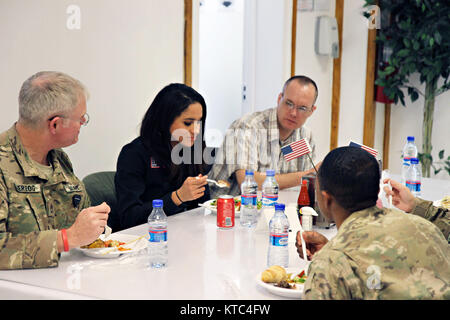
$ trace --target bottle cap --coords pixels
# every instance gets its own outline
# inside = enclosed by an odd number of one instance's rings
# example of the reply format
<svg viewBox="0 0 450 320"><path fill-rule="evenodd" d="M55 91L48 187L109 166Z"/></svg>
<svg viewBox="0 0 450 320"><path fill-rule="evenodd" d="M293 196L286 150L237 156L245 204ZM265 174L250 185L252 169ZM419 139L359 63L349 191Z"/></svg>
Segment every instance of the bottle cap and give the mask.
<svg viewBox="0 0 450 320"><path fill-rule="evenodd" d="M411 163L414 164L418 164L419 162L418 158L411 158Z"/></svg>
<svg viewBox="0 0 450 320"><path fill-rule="evenodd" d="M415 137L413 136L408 136L407 139L408 142L415 141Z"/></svg>
<svg viewBox="0 0 450 320"><path fill-rule="evenodd" d="M253 176L254 175L253 171L249 170L246 170L245 173L245 175L248 175Z"/></svg>
<svg viewBox="0 0 450 320"><path fill-rule="evenodd" d="M285 204L277 203L275 203L275 211L284 211L285 209Z"/></svg>
<svg viewBox="0 0 450 320"><path fill-rule="evenodd" d="M163 206L163 200L155 199L157 200L153 200L152 202L152 206L155 208L162 208Z"/></svg>
<svg viewBox="0 0 450 320"><path fill-rule="evenodd" d="M275 175L275 171L273 170L267 170L266 173L267 176L274 176Z"/></svg>

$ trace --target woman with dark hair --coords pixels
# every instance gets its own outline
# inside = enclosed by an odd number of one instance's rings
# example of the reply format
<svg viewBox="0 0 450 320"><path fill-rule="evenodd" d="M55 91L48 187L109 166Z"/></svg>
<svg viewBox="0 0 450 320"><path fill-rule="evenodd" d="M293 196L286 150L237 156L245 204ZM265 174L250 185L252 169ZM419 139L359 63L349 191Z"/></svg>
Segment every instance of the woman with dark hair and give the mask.
<svg viewBox="0 0 450 320"><path fill-rule="evenodd" d="M209 200L209 191L205 174L208 168L203 159L203 152L206 147L203 138L206 116L206 105L202 96L193 89L183 84L170 84L161 90L157 95L143 118L139 137L123 147L118 158L115 180L117 203L117 216L111 219L112 228L116 231L145 223L152 210L152 199L163 199L165 214L170 215L198 207L198 204Z"/></svg>

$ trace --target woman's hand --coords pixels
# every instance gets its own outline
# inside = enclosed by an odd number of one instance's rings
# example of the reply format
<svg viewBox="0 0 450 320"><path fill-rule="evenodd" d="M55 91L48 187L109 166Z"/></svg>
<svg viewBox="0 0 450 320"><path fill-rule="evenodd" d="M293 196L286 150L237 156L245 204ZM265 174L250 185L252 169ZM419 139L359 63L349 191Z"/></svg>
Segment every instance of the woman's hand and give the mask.
<svg viewBox="0 0 450 320"><path fill-rule="evenodd" d="M192 201L202 197L204 195L207 176L200 175L196 177L188 177L184 182L180 189L176 191L179 198L182 202Z"/></svg>

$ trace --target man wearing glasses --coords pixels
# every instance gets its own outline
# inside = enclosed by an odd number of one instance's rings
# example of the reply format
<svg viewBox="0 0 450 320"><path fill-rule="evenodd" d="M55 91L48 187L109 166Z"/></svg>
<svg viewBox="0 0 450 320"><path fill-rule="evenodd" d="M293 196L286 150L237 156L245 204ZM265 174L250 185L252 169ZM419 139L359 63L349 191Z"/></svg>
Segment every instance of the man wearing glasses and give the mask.
<svg viewBox="0 0 450 320"><path fill-rule="evenodd" d="M89 117L86 111L87 91L79 81L65 74L57 72L38 72L23 83L19 96L19 120L8 130L0 134L0 269L14 269L52 267L58 265L60 253L93 242L104 230L110 209L105 203L95 207L90 207L90 201L83 184L74 174L70 160L62 148L72 145L77 142L81 126L88 124Z"/></svg>
<svg viewBox="0 0 450 320"><path fill-rule="evenodd" d="M244 179L246 170L254 171L254 177L260 189L264 181L266 170L275 170L275 177L281 189L288 188L299 185L302 177L314 171L311 162L306 155L290 161L284 159L281 148L305 137L312 149L311 157L314 161L315 153L315 144L310 130L303 125L316 109L315 103L318 96L317 86L313 80L305 76L294 76L285 82L282 92L278 95L277 107L249 114L233 122L227 132L221 148L219 150L209 176L213 180L228 180L231 185L229 189L223 189L211 188L215 196L224 193L235 195L240 194L240 186Z"/></svg>

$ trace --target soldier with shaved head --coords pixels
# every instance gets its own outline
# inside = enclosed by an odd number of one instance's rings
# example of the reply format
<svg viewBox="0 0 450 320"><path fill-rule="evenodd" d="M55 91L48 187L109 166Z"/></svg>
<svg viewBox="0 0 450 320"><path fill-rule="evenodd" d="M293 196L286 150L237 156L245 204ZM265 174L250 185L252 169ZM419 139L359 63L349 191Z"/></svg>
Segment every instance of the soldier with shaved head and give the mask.
<svg viewBox="0 0 450 320"><path fill-rule="evenodd" d="M329 241L318 232L304 232L303 237L306 244L306 254L312 259L304 289L304 298L309 299L450 299L450 249L444 234L448 232L444 226L448 224L448 216L444 211L433 215L435 224L417 215L405 213L395 209L377 208L376 203L379 191L380 172L378 163L374 157L364 150L354 147L343 147L331 151L325 158L319 170L316 186L316 195L320 209L327 219L335 221L338 229L337 235ZM302 257L302 245L299 233L296 244L298 253Z"/></svg>

